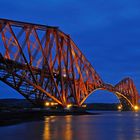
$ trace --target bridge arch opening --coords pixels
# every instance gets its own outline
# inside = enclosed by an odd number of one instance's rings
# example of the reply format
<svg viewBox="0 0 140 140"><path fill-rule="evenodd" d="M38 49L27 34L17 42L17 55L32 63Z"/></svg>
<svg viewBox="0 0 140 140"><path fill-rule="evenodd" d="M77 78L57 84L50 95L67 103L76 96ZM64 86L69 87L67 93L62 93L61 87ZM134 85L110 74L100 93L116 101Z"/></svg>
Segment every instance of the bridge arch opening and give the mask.
<svg viewBox="0 0 140 140"><path fill-rule="evenodd" d="M128 99L122 94L118 92L111 92L106 89L99 89L92 92L92 93L88 95L84 101L86 103L90 102L90 104L93 97L93 101L92 103L118 103L119 105L118 104L118 109L125 110L135 110L135 106L133 105L129 99ZM94 102L95 99L96 102ZM89 98L92 97L91 99Z"/></svg>
<svg viewBox="0 0 140 140"><path fill-rule="evenodd" d="M89 95L85 101L85 103L120 103L119 99L116 97L116 95L111 92L104 90L98 90L96 91L95 91L91 94Z"/></svg>

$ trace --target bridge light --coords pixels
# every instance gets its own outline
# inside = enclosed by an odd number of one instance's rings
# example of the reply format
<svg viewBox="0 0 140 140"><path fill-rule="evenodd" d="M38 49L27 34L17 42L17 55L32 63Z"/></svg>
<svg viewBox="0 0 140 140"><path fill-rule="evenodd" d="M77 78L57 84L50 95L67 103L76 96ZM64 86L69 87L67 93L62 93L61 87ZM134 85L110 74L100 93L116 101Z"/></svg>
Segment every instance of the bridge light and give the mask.
<svg viewBox="0 0 140 140"><path fill-rule="evenodd" d="M50 104L51 103L47 102L46 101L45 106L49 106Z"/></svg>
<svg viewBox="0 0 140 140"><path fill-rule="evenodd" d="M119 105L118 108L118 110L122 110L122 105Z"/></svg>
<svg viewBox="0 0 140 140"><path fill-rule="evenodd" d="M58 105L59 104L54 102L54 105Z"/></svg>
<svg viewBox="0 0 140 140"><path fill-rule="evenodd" d="M64 77L68 76L64 73L63 76Z"/></svg>
<svg viewBox="0 0 140 140"><path fill-rule="evenodd" d="M85 108L88 106L85 104L83 104L82 107Z"/></svg>
<svg viewBox="0 0 140 140"><path fill-rule="evenodd" d="M67 104L66 109L70 109L72 106L72 104Z"/></svg>
<svg viewBox="0 0 140 140"><path fill-rule="evenodd" d="M49 103L52 105L50 106L54 106L54 102Z"/></svg>
<svg viewBox="0 0 140 140"><path fill-rule="evenodd" d="M134 107L135 112L136 111L140 110L139 109L139 108L136 104Z"/></svg>

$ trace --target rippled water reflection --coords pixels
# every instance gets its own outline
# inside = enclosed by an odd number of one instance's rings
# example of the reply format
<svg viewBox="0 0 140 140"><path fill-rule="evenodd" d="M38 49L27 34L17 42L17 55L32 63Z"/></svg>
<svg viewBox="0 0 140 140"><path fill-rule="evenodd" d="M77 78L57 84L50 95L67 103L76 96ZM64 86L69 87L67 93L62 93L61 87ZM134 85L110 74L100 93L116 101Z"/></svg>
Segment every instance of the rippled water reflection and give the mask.
<svg viewBox="0 0 140 140"><path fill-rule="evenodd" d="M10 126L0 127L0 138L2 138L2 140L56 140L88 140L112 140L110 139L117 140L140 140L140 112L101 112L101 114L99 115L94 115L72 116L55 116L45 117L44 121L28 122L20 124Z"/></svg>

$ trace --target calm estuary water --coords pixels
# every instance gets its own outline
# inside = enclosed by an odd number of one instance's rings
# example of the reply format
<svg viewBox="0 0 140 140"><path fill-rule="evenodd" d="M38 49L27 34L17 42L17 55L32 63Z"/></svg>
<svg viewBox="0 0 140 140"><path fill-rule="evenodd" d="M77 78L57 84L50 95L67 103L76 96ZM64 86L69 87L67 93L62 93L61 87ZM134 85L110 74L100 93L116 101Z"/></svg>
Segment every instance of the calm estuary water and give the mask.
<svg viewBox="0 0 140 140"><path fill-rule="evenodd" d="M140 140L140 112L99 112L102 114L96 115L91 115L71 116L72 115L66 116L54 116L46 117L41 121L27 122L9 126L6 126L0 127L0 139L3 140Z"/></svg>

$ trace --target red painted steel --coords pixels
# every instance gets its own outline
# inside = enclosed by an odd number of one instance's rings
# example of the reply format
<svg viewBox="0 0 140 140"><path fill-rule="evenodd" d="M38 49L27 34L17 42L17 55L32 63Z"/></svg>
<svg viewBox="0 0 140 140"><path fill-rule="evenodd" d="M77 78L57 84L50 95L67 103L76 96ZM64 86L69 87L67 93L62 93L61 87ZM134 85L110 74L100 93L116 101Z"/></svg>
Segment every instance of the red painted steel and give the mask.
<svg viewBox="0 0 140 140"><path fill-rule="evenodd" d="M119 99L123 98L126 101L134 106L138 104L139 95L132 80L130 78L126 78L116 85L114 86L107 84L105 84L97 73L86 58L79 49L70 37L70 36L64 33L57 28L59 27L54 27L36 24L15 21L4 19L0 19L0 45L1 49L0 64L0 80L4 82L16 90L21 94L27 99L36 104L39 104L45 101L52 100L56 102L65 107L68 104L74 104L78 106L81 106L88 96L98 89L107 90L113 92Z"/></svg>

